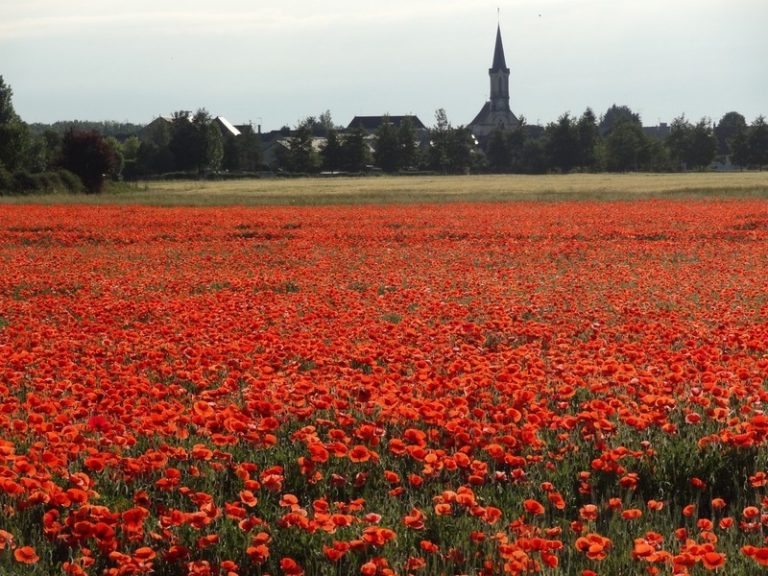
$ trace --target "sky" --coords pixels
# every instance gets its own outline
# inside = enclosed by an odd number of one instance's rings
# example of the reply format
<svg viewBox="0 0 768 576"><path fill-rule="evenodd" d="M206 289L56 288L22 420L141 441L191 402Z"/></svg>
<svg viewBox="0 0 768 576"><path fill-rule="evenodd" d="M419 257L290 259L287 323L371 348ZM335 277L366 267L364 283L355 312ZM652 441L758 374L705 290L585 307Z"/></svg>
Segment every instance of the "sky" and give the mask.
<svg viewBox="0 0 768 576"><path fill-rule="evenodd" d="M648 126L670 121L684 113L691 122L706 117L716 122L728 111L739 111L750 122L768 111L768 0L271 0L117 0L0 0L0 74L13 91L15 111L28 123L64 120L125 121L143 124L174 111L204 108L237 124L253 123L267 130L296 125L302 118L329 110L336 124L347 125L354 115L415 114L427 125L434 125L435 110L444 108L452 125L468 125L489 97L488 69L491 65L497 24L501 27L510 79L510 107L530 123L547 124L567 112L577 116L590 106L598 117L614 103L631 107Z"/></svg>

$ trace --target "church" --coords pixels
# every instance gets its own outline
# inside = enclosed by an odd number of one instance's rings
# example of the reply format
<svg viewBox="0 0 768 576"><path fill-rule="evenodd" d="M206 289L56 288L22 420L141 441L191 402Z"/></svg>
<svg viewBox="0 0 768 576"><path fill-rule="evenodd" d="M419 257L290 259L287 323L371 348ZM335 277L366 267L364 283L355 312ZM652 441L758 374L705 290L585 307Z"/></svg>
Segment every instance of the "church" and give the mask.
<svg viewBox="0 0 768 576"><path fill-rule="evenodd" d="M516 128L520 122L510 109L509 100L509 82L510 70L506 65L505 56L499 24L497 31L492 66L489 70L490 84L490 100L486 102L480 111L468 126L479 142L484 143L497 128L504 130L510 130Z"/></svg>

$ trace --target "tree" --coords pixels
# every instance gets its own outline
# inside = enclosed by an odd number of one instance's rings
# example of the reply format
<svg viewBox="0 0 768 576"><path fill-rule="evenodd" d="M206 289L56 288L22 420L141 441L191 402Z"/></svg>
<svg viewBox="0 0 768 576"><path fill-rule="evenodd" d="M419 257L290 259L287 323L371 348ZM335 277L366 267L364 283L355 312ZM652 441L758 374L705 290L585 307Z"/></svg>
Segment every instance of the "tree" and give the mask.
<svg viewBox="0 0 768 576"><path fill-rule="evenodd" d="M747 131L747 125L745 117L737 112L733 111L725 114L720 120L714 130L718 145L718 154L723 157L730 156L733 152L733 143L736 138Z"/></svg>
<svg viewBox="0 0 768 576"><path fill-rule="evenodd" d="M114 136L107 136L105 139L106 143L112 148L115 158L114 164L106 175L112 179L117 180L121 177L125 162L124 155L123 156L122 146Z"/></svg>
<svg viewBox="0 0 768 576"><path fill-rule="evenodd" d="M202 118L197 126L202 141L201 146L203 152L200 164L198 166L198 173L205 173L209 171L217 171L221 169L224 155L224 145L222 135L220 129L212 122L210 118Z"/></svg>
<svg viewBox="0 0 768 576"><path fill-rule="evenodd" d="M430 145L428 157L428 164L430 169L443 172L447 172L449 164L448 152L450 133L452 129L446 113L444 109L440 108L435 112L435 126L429 130L430 141Z"/></svg>
<svg viewBox="0 0 768 576"><path fill-rule="evenodd" d="M25 160L25 154L29 139L27 127L16 113L12 103L12 88L6 84L0 74L0 164L4 165L11 172L22 168Z"/></svg>
<svg viewBox="0 0 768 576"><path fill-rule="evenodd" d="M135 177L166 173L174 170L177 165L174 154L169 146L160 146L150 141L146 141L141 143L138 149L136 157Z"/></svg>
<svg viewBox="0 0 768 576"><path fill-rule="evenodd" d="M342 164L345 169L354 172L362 172L370 162L370 151L365 139L366 134L362 127L358 125L351 130L344 140L341 147L342 151Z"/></svg>
<svg viewBox="0 0 768 576"><path fill-rule="evenodd" d="M254 131L251 125L241 129L241 134L234 139L236 145L237 163L237 169L247 171L258 171L261 167L261 142L259 136Z"/></svg>
<svg viewBox="0 0 768 576"><path fill-rule="evenodd" d="M757 167L761 169L768 164L768 124L766 124L765 117L761 115L752 123L748 132L747 141L749 164Z"/></svg>
<svg viewBox="0 0 768 576"><path fill-rule="evenodd" d="M319 133L318 135L327 137L331 130L336 130L336 127L333 121L332 116L330 110L327 110L318 116Z"/></svg>
<svg viewBox="0 0 768 576"><path fill-rule="evenodd" d="M400 167L405 169L413 167L417 164L417 157L416 134L413 124L409 117L405 117L401 121L398 131L399 161Z"/></svg>
<svg viewBox="0 0 768 576"><path fill-rule="evenodd" d="M509 167L511 172L526 172L525 146L528 139L527 132L528 128L525 124L525 118L520 117L518 126L506 134L506 140L509 157Z"/></svg>
<svg viewBox="0 0 768 576"><path fill-rule="evenodd" d="M704 169L713 161L716 153L717 142L708 120L703 118L695 125L691 125L683 115L673 120L666 142L672 162L678 168L686 169L693 168Z"/></svg>
<svg viewBox="0 0 768 576"><path fill-rule="evenodd" d="M330 172L336 172L342 168L343 154L341 142L335 129L330 129L327 134L325 143L320 153L322 160L323 169Z"/></svg>
<svg viewBox="0 0 768 576"><path fill-rule="evenodd" d="M565 113L558 119L557 123L550 123L546 129L546 149L550 165L565 173L568 172L578 165L580 153L578 134L577 130L569 114Z"/></svg>
<svg viewBox="0 0 768 576"><path fill-rule="evenodd" d="M671 159L676 168L686 169L686 163L688 142L690 137L691 126L683 114L673 120L670 127L670 131L665 141L670 154Z"/></svg>
<svg viewBox="0 0 768 576"><path fill-rule="evenodd" d="M229 137L223 140L223 151L222 168L229 171L236 171L240 169L239 157L236 137Z"/></svg>
<svg viewBox="0 0 768 576"><path fill-rule="evenodd" d="M375 133L374 159L377 166L386 172L396 172L400 167L400 153L399 148L398 133L389 116L385 115L382 122L377 129Z"/></svg>
<svg viewBox="0 0 768 576"><path fill-rule="evenodd" d="M633 121L624 121L613 127L609 135L606 139L606 161L607 169L614 172L633 171L638 169L644 145L645 139L641 126Z"/></svg>
<svg viewBox="0 0 768 576"><path fill-rule="evenodd" d="M732 152L730 159L734 165L744 168L749 167L749 152L747 132L739 134L733 139L731 145Z"/></svg>
<svg viewBox="0 0 768 576"><path fill-rule="evenodd" d="M287 171L295 173L308 173L315 172L320 165L320 159L313 145L312 123L305 119L297 127L292 136L288 139L287 148L280 163Z"/></svg>
<svg viewBox="0 0 768 576"><path fill-rule="evenodd" d="M714 161L717 150L717 141L712 128L710 120L706 118L702 118L697 124L693 126L690 133L686 160L688 165L702 170L706 169Z"/></svg>
<svg viewBox="0 0 768 576"><path fill-rule="evenodd" d="M620 105L613 104L603 115L599 124L599 131L602 136L609 136L620 124L627 123L633 124L642 128L642 124L639 114L635 113L626 105Z"/></svg>
<svg viewBox="0 0 768 576"><path fill-rule="evenodd" d="M79 176L88 193L98 193L102 191L105 176L113 172L117 163L117 159L114 150L98 132L93 131L79 132L71 129L63 138L61 161L61 166Z"/></svg>
<svg viewBox="0 0 768 576"><path fill-rule="evenodd" d="M47 144L46 139L42 136L33 136L28 139L28 143L26 147L24 163L27 168L34 173L40 173L46 171L51 163L48 156Z"/></svg>
<svg viewBox="0 0 768 576"><path fill-rule="evenodd" d="M206 109L201 108L193 115L188 111L179 111L174 113L172 119L172 135L169 145L169 149L173 154L177 169L187 171L195 170L201 175L210 170L216 170L220 169L224 153L222 137L219 129L213 122L211 116Z"/></svg>
<svg viewBox="0 0 768 576"><path fill-rule="evenodd" d="M171 123L171 137L168 146L168 148L173 155L175 169L185 171L194 169L198 164L201 155L200 144L195 127L192 124L190 111L181 110L173 113Z"/></svg>
<svg viewBox="0 0 768 576"><path fill-rule="evenodd" d="M576 129L578 145L578 165L587 170L594 170L597 166L596 148L600 138L600 134L595 115L591 108L587 108L579 119L576 125Z"/></svg>
<svg viewBox="0 0 768 576"><path fill-rule="evenodd" d="M448 171L455 173L468 173L473 164L475 147L474 137L469 129L463 126L459 126L448 130L447 153Z"/></svg>
<svg viewBox="0 0 768 576"><path fill-rule="evenodd" d="M523 142L521 153L521 171L525 173L538 174L545 173L548 167L545 146L542 138L526 138Z"/></svg>
<svg viewBox="0 0 768 576"><path fill-rule="evenodd" d="M494 172L504 172L509 171L511 160L509 144L506 131L498 127L492 133L488 145L487 157L490 169Z"/></svg>
<svg viewBox="0 0 768 576"><path fill-rule="evenodd" d="M138 178L138 163L139 151L141 146L141 142L137 136L133 135L126 139L122 145L122 151L124 160L123 177L127 180L134 180Z"/></svg>

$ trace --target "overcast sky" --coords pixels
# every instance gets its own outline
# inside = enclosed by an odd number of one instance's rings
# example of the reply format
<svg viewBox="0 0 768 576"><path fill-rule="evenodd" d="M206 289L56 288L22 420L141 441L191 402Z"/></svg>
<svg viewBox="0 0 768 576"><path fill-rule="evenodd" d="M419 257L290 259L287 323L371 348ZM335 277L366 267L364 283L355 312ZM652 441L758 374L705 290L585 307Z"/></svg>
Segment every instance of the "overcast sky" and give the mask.
<svg viewBox="0 0 768 576"><path fill-rule="evenodd" d="M489 96L488 70L492 60L498 8L510 78L511 109L532 123L552 122L565 111L579 116L588 105L599 116L613 103L629 105L649 125L666 122L683 113L692 121L706 116L716 121L730 109L743 113L749 121L768 112L768 0L271 0L119 0L0 0L0 74L14 91L14 107L26 122L52 122L58 120L112 120L145 123L176 110L204 108L235 123L262 124L265 130L296 124L301 118L330 110L336 123L346 125L354 115L416 114L430 126L436 109L444 107L453 125L468 124Z"/></svg>

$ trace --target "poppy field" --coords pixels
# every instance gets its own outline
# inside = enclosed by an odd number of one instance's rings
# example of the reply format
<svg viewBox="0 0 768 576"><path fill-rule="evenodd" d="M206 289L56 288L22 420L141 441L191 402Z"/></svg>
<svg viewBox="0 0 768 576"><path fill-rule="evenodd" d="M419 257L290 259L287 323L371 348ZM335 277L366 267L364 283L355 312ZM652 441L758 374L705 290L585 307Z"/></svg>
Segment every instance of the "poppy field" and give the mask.
<svg viewBox="0 0 768 576"><path fill-rule="evenodd" d="M477 203L303 207L0 206L0 574L83 576L408 575L754 575L768 568L768 207L764 200L655 200L642 201Z"/></svg>

